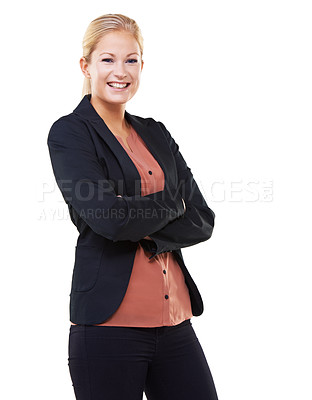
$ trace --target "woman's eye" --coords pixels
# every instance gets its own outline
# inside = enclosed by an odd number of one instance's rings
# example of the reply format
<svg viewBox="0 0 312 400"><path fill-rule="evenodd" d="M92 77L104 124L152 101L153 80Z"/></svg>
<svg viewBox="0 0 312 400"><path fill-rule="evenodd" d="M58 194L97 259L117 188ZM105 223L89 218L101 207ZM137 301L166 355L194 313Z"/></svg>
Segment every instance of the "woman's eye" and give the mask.
<svg viewBox="0 0 312 400"><path fill-rule="evenodd" d="M139 61L136 59L130 59L126 61L129 62L131 64L137 63ZM104 58L106 59L102 59L102 62L113 62L113 59L109 58Z"/></svg>

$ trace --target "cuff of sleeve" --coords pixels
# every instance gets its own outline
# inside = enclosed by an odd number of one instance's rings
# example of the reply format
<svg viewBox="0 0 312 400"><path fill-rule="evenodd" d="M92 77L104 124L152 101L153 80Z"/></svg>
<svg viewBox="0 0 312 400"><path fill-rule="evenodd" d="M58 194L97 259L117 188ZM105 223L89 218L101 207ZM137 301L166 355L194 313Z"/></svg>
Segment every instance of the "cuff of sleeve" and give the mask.
<svg viewBox="0 0 312 400"><path fill-rule="evenodd" d="M179 216L182 216L183 215L185 211L184 210L184 205L182 195L181 197L180 193L177 193L177 204L178 212Z"/></svg>

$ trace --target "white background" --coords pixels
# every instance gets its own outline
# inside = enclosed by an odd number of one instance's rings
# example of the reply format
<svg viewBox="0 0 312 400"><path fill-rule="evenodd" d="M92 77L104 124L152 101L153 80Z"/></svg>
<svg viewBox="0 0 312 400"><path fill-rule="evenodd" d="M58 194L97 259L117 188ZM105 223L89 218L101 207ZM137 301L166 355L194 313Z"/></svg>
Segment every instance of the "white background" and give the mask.
<svg viewBox="0 0 312 400"><path fill-rule="evenodd" d="M203 295L205 310L202 316L191 318L207 358L220 400L311 400L311 250L311 148L307 141L311 135L311 16L308 1L280 1L274 0L250 1L160 1L152 3L144 1L79 1L67 0L48 3L36 1L15 1L1 8L1 167L2 181L1 334L2 396L6 400L24 398L35 400L74 399L67 363L67 346L69 326L69 294L77 230L71 222L53 176L46 141L51 124L61 116L70 113L80 102L83 77L79 67L82 37L90 21L104 13L121 13L137 20L144 37L144 65L140 90L127 106L129 113L162 121L175 139L209 205L216 212L216 224L212 238L208 241L183 250L184 261Z"/></svg>

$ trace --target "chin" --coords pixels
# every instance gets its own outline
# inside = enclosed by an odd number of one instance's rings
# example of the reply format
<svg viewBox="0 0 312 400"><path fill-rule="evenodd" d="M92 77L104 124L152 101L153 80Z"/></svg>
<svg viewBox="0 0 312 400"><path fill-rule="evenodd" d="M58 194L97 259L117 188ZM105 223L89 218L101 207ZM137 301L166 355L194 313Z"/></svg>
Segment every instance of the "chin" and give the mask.
<svg viewBox="0 0 312 400"><path fill-rule="evenodd" d="M126 99L108 99L104 100L108 103L113 104L126 104L130 99L128 98L124 98Z"/></svg>
<svg viewBox="0 0 312 400"><path fill-rule="evenodd" d="M96 97L102 102L112 104L122 104L126 103L129 99L128 97L120 98L102 95L97 95Z"/></svg>

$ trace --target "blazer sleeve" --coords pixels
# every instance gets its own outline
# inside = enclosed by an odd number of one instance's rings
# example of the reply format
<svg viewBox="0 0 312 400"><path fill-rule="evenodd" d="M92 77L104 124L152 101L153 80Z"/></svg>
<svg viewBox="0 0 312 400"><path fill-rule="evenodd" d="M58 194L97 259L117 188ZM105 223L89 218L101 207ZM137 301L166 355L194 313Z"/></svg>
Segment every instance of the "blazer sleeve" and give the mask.
<svg viewBox="0 0 312 400"><path fill-rule="evenodd" d="M155 254L151 258L158 254L166 251L170 251L193 245L207 240L211 237L214 226L215 213L209 208L203 196L200 191L191 171L179 150L179 146L172 137L162 122L157 122L160 126L166 137L170 148L174 156L178 173L178 191L184 200L186 205L186 210L182 217L170 222L159 230L148 236L156 243L156 249L146 238L142 242L142 246L148 249L155 249Z"/></svg>
<svg viewBox="0 0 312 400"><path fill-rule="evenodd" d="M118 196L110 182L105 175L105 170L102 166L97 156L95 146L89 133L80 120L64 116L55 122L50 129L47 142L49 150L52 166L56 181L66 203L71 206L93 231L113 241L128 240L135 242L154 232L158 231L171 221L182 216L184 212L183 202L181 196L173 197L166 189L146 196Z"/></svg>

